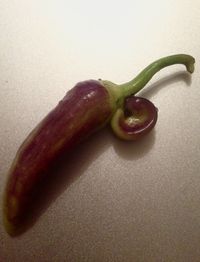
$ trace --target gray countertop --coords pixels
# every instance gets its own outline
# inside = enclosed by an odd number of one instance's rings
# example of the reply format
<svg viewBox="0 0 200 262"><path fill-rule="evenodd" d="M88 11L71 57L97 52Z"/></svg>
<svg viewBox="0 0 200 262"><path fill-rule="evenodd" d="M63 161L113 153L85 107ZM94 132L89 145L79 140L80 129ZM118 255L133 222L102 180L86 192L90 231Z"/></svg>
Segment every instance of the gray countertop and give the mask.
<svg viewBox="0 0 200 262"><path fill-rule="evenodd" d="M2 197L7 177L7 172L18 148L27 135L37 124L57 103L76 82L88 79L107 79L117 83L123 83L133 78L139 71L159 57L179 53L188 53L196 58L195 73L190 78L182 65L176 65L165 69L156 75L140 94L151 99L159 109L158 121L154 130L139 142L127 143L116 139L110 129L106 128L98 132L71 154L62 171L44 190L44 199L40 204L40 212L36 215L34 224L22 235L12 239L6 232L0 219L0 261L8 262L37 261L68 261L72 262L81 261L108 261L167 262L171 261L190 262L200 261L200 119L200 75L199 71L200 49L200 2L196 0L160 1L154 0L128 1L54 0L35 1L27 0L15 1L8 0L0 2L0 182L0 197ZM0 210L2 215L2 204Z"/></svg>

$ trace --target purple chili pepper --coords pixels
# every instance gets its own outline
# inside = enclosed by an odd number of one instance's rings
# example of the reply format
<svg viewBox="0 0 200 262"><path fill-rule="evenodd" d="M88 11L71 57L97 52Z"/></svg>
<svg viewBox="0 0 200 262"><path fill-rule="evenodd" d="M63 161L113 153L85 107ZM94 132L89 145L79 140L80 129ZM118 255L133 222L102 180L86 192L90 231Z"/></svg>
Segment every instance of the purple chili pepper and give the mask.
<svg viewBox="0 0 200 262"><path fill-rule="evenodd" d="M96 131L110 122L114 133L120 138L128 140L134 140L139 138L150 131L154 127L157 120L157 109L151 102L146 99L133 96L144 87L153 76L157 72L163 68L175 64L183 64L191 74L194 70L195 59L188 55L180 54L162 58L154 62L147 67L135 78L131 81L120 86L108 81L98 80L90 80L81 82L71 89L52 111L47 115L29 135L25 140L19 149L9 171L9 177L5 191L4 202L4 222L7 232L11 235L15 235L21 232L26 216L27 209L34 200L34 192L40 182L48 173L49 168L63 152L69 152L79 143L87 138Z"/></svg>

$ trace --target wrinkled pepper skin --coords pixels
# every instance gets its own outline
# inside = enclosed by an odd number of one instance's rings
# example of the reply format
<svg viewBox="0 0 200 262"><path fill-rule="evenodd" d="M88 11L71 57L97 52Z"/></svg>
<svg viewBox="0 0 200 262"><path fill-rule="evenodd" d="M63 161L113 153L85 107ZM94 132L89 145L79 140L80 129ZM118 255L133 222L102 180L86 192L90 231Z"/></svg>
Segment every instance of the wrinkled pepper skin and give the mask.
<svg viewBox="0 0 200 262"><path fill-rule="evenodd" d="M5 189L3 214L5 227L8 233L13 236L23 232L23 228L26 218L27 213L32 211L27 211L31 203L34 203L35 192L42 179L48 177L48 171L63 152L69 152L79 143L87 138L96 131L110 122L114 132L119 138L127 140L135 140L147 133L154 127L157 120L157 111L155 106L146 99L132 97L138 92L149 82L153 75L165 67L176 64L181 64L185 65L188 72L193 74L195 59L191 56L183 54L179 54L162 58L149 65L132 80L124 84L118 85L106 80L90 80L78 83L75 87L71 89L59 103L41 122L30 134L23 143L19 149L9 171L7 184Z"/></svg>
<svg viewBox="0 0 200 262"><path fill-rule="evenodd" d="M7 185L4 204L4 214L5 224L10 234L14 233L15 229L21 221L31 200L30 195L41 179L49 166L63 151L67 151L73 148L78 143L90 135L99 128L106 124L112 114L112 102L107 90L102 85L99 81L90 80L88 81L80 82L71 90L67 94L59 103L32 132L24 142L18 151L15 159L10 171L10 178Z"/></svg>

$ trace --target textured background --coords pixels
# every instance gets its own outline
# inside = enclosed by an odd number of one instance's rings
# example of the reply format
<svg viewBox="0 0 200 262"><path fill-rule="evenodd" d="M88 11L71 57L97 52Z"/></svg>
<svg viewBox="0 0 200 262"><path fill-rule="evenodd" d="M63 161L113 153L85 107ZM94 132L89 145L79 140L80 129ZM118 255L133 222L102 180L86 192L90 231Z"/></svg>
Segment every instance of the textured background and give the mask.
<svg viewBox="0 0 200 262"><path fill-rule="evenodd" d="M9 237L0 222L0 260L5 262L32 261L53 262L68 261L72 262L81 261L132 261L143 262L200 261L200 161L200 123L199 119L200 105L200 74L199 70L200 48L200 0L166 0L115 1L75 0L71 1L57 0L5 0L0 2L0 183L0 193L1 199L6 180L6 173L19 145L36 124L48 113L74 84L80 80L101 78L120 83L130 80L144 67L157 58L176 53L188 53L196 57L196 70L191 79L185 71L185 67L179 65L165 69L154 77L142 94L153 101L159 109L159 117L155 130L141 141L134 143L125 143L115 138L108 127L95 135L70 156L63 169L44 191L44 199L39 203L40 208L34 223L27 232L16 238Z"/></svg>

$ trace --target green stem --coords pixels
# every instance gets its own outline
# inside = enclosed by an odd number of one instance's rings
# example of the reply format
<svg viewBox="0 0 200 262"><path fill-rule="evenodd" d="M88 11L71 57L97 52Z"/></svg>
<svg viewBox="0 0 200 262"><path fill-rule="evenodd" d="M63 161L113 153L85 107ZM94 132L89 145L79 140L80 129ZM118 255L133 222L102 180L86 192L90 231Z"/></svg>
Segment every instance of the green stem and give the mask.
<svg viewBox="0 0 200 262"><path fill-rule="evenodd" d="M107 81L103 81L105 86L108 88L113 95L118 108L121 105L125 97L136 94L138 92L146 85L157 72L166 67L172 65L177 64L181 64L185 65L187 70L189 73L193 73L195 60L192 56L184 54L178 54L176 55L168 56L155 61L148 66L143 70L132 80L126 83L120 85L116 85L111 82Z"/></svg>

